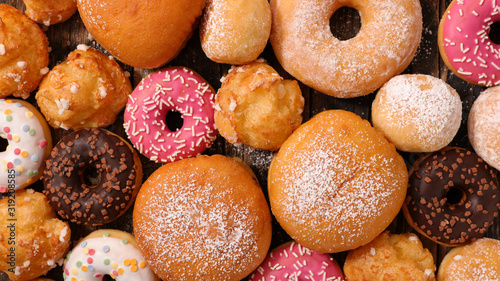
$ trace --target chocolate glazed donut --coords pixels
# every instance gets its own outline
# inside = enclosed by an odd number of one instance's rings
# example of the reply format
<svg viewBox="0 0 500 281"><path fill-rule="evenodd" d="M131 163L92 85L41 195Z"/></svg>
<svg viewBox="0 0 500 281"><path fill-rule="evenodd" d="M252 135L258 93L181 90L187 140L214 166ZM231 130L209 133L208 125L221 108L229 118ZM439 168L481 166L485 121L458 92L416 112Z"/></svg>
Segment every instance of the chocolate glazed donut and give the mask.
<svg viewBox="0 0 500 281"><path fill-rule="evenodd" d="M61 139L58 144L54 147L48 160L42 178L44 185L44 192L52 206L63 219L67 219L78 224L99 225L107 223L119 217L131 206L142 181L142 167L139 157L127 142L117 135L103 129L85 129L71 133ZM98 183L94 184L84 180L90 171L97 172Z"/></svg>
<svg viewBox="0 0 500 281"><path fill-rule="evenodd" d="M482 237L500 211L500 192L495 171L477 155L465 149L448 147L423 157L414 164L410 172L409 185L406 203L403 208L406 219L420 233L438 243L448 246L457 246Z"/></svg>

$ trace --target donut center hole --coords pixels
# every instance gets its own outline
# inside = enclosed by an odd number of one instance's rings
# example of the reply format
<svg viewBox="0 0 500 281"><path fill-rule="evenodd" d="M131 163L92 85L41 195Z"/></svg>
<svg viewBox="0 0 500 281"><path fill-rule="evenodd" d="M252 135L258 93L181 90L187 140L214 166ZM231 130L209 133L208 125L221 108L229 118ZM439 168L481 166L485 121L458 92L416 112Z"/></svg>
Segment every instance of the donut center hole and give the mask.
<svg viewBox="0 0 500 281"><path fill-rule="evenodd" d="M111 281L116 279L111 278L111 276L106 274L106 275L103 276L102 281Z"/></svg>
<svg viewBox="0 0 500 281"><path fill-rule="evenodd" d="M92 166L87 166L84 170L82 176L82 180L88 187L92 188L96 186L100 183L101 180L100 173L98 173L98 171L96 167Z"/></svg>
<svg viewBox="0 0 500 281"><path fill-rule="evenodd" d="M175 132L179 130L183 127L183 120L182 115L180 112L173 110L171 110L167 113L166 118L166 122L167 126L170 131Z"/></svg>
<svg viewBox="0 0 500 281"><path fill-rule="evenodd" d="M500 22L494 22L491 26L490 28L489 35L490 40L495 44L500 45Z"/></svg>
<svg viewBox="0 0 500 281"><path fill-rule="evenodd" d="M334 37L342 41L348 40L355 37L359 33L361 26L361 18L358 10L347 6L343 6L334 12L334 13L330 19L330 29Z"/></svg>
<svg viewBox="0 0 500 281"><path fill-rule="evenodd" d="M7 139L3 137L0 137L0 152L2 152L6 151L7 147L9 143Z"/></svg>
<svg viewBox="0 0 500 281"><path fill-rule="evenodd" d="M457 205L464 201L465 197L465 192L461 189L457 187L451 187L447 192L445 196L447 200L447 204L453 205Z"/></svg>

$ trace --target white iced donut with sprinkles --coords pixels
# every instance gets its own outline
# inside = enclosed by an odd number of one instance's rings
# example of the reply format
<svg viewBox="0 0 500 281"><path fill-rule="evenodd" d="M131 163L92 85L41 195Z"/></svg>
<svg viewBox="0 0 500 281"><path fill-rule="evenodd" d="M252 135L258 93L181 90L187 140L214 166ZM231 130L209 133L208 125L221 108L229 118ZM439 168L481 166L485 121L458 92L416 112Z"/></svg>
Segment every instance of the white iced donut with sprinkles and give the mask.
<svg viewBox="0 0 500 281"><path fill-rule="evenodd" d="M290 242L282 245L270 252L262 264L250 276L249 281L284 280L318 280L341 281L345 280L343 273L336 261L328 254L318 253L306 248L295 242Z"/></svg>
<svg viewBox="0 0 500 281"><path fill-rule="evenodd" d="M203 78L190 69L182 67L172 67L155 72L142 80L130 96L126 109L124 117L125 122L124 127L129 138L137 149L144 155L156 162L165 163L176 161L184 158L196 156L202 153L205 149L209 148L218 135L214 122L214 100L215 91ZM182 116L182 125L177 130L169 128L167 121L169 112L176 112Z"/></svg>
<svg viewBox="0 0 500 281"><path fill-rule="evenodd" d="M439 48L442 57L447 66L460 78L474 84L488 87L500 84L500 45L496 44L491 40L490 35L492 24L500 21L500 1L494 0L454 0L448 7L443 16L440 23L438 37Z"/></svg>
<svg viewBox="0 0 500 281"><path fill-rule="evenodd" d="M52 142L50 130L44 118L33 105L21 100L7 99L0 99L0 137L7 140L8 144L5 151L0 152L0 191L2 193L23 188L38 180L45 166L45 160L50 153L52 146Z"/></svg>
<svg viewBox="0 0 500 281"><path fill-rule="evenodd" d="M159 280L150 268L140 252L133 236L123 231L106 229L102 229L93 232L86 237L68 254L64 264L63 273L64 280L73 281L101 281L107 275L118 281L134 280L149 281Z"/></svg>

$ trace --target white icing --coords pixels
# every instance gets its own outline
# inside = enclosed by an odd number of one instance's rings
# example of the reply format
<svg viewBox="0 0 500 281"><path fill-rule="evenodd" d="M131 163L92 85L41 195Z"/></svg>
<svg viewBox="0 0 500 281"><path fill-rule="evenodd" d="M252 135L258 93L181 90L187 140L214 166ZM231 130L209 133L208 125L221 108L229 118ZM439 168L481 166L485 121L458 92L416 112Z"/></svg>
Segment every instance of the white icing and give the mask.
<svg viewBox="0 0 500 281"><path fill-rule="evenodd" d="M101 281L103 275L112 274L120 269L123 269L123 274L115 275L117 281L137 280L144 281L150 281L155 280L155 275L147 263L145 268L140 268L141 263L146 262L144 258L137 248L129 243L123 244L121 239L110 237L98 237L87 239L79 243L70 254L70 258L65 261L65 280L71 280L72 276L78 278L78 280L95 281ZM134 259L137 261L137 271L132 271L132 264L126 266L124 261ZM109 251L104 252L105 246L109 247ZM109 259L109 264L105 264L105 259ZM96 251L91 256L90 250ZM77 262L81 262L81 266L77 266ZM117 266L113 268L115 262ZM86 273L82 270L86 268Z"/></svg>
<svg viewBox="0 0 500 281"><path fill-rule="evenodd" d="M6 139L11 138L6 151L0 152L0 161L1 165L0 174L0 192L5 192L8 187L9 179L9 166L15 171L14 185L16 189L26 184L29 180L38 175L38 170L43 162L45 152L45 148L40 146L41 142L46 142L46 137L42 126L37 118L33 115L32 111L21 104L17 102L7 103L5 99L0 99L0 137Z"/></svg>

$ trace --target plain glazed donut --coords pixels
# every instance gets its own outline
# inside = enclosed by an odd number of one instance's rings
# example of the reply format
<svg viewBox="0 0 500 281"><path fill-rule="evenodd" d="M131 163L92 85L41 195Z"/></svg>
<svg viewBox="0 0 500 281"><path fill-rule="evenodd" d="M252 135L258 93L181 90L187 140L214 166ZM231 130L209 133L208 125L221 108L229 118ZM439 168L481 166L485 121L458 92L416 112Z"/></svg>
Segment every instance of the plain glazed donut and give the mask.
<svg viewBox="0 0 500 281"><path fill-rule="evenodd" d="M129 138L136 148L144 155L154 161L163 163L172 162L185 158L196 156L212 145L218 134L214 124L214 100L215 90L201 77L190 69L179 67L171 67L156 72L143 79L130 96L124 116L124 127ZM181 113L183 121L182 128L173 132L166 124L167 114L171 111Z"/></svg>
<svg viewBox="0 0 500 281"><path fill-rule="evenodd" d="M290 242L282 245L270 252L263 262L248 279L249 281L284 280L320 280L341 281L345 280L343 273L336 261L330 255L315 252L308 249L295 242Z"/></svg>
<svg viewBox="0 0 500 281"><path fill-rule="evenodd" d="M369 242L379 235L391 222L399 212L404 201L407 187L408 173L405 163L392 144L387 141L383 134L375 130L368 121L351 112L340 110L329 110L321 112L299 127L283 144L271 163L268 175L268 187L271 209L278 222L294 240L313 251L333 253L354 249Z"/></svg>
<svg viewBox="0 0 500 281"><path fill-rule="evenodd" d="M10 190L15 190L23 188L38 180L44 170L45 164L45 160L49 155L52 148L52 139L49 127L41 113L32 105L27 102L19 100L10 100L0 99L0 137L9 141L6 151L0 152L0 161L3 169L0 169L0 193L4 193Z"/></svg>
<svg viewBox="0 0 500 281"><path fill-rule="evenodd" d="M460 78L470 83L488 87L500 84L500 58L498 45L492 42L489 36L492 24L500 21L500 3L495 0L454 0L448 7L443 16L440 22L438 33L438 43L441 56L446 65Z"/></svg>
<svg viewBox="0 0 500 281"><path fill-rule="evenodd" d="M403 211L407 220L412 227L423 235L437 243L448 246L457 246L482 237L493 222L494 218L498 217L500 206L500 191L495 172L492 168L479 157L472 152L461 148L452 148L448 147L423 157L415 162L410 171L406 203L403 207Z"/></svg>
<svg viewBox="0 0 500 281"><path fill-rule="evenodd" d="M140 252L134 237L128 233L118 230L102 229L93 232L79 242L78 244L67 256L64 264L63 273L64 280L73 281L81 280L90 281L102 281L104 276L108 275L115 280L120 281L138 280L145 281L157 281L157 278Z"/></svg>
<svg viewBox="0 0 500 281"><path fill-rule="evenodd" d="M103 129L84 129L72 133L62 138L51 152L51 156L48 160L43 174L44 192L59 216L77 224L98 225L110 222L122 215L132 204L142 182L142 167L139 157L128 143L120 137ZM86 169L94 169L98 175L98 182L91 186L84 180Z"/></svg>
<svg viewBox="0 0 500 281"><path fill-rule="evenodd" d="M487 89L479 95L479 96L474 102L471 108L468 119L468 138L475 152L490 165L500 171L500 90L500 86L496 86Z"/></svg>
<svg viewBox="0 0 500 281"><path fill-rule="evenodd" d="M137 197L133 212L133 224L135 236L142 253L156 274L163 280L194 280L240 281L255 270L265 258L270 246L272 232L271 217L265 197L256 179L243 164L233 159L220 155L207 156L201 155L194 158L189 158L166 164L155 171L144 183Z"/></svg>
<svg viewBox="0 0 500 281"><path fill-rule="evenodd" d="M384 84L387 80L403 71L411 62L420 42L422 27L422 14L419 0L270 0L273 15L271 35L270 39L277 58L286 71L305 84L316 90L338 98L348 98L366 95L372 92ZM361 15L362 26L357 36L349 40L340 41L331 34L329 20L336 10L344 6L348 6L357 9Z"/></svg>
<svg viewBox="0 0 500 281"><path fill-rule="evenodd" d="M439 268L437 278L438 281L493 281L500 280L500 240L488 238L483 238L464 246L455 248L448 252L442 261Z"/></svg>

